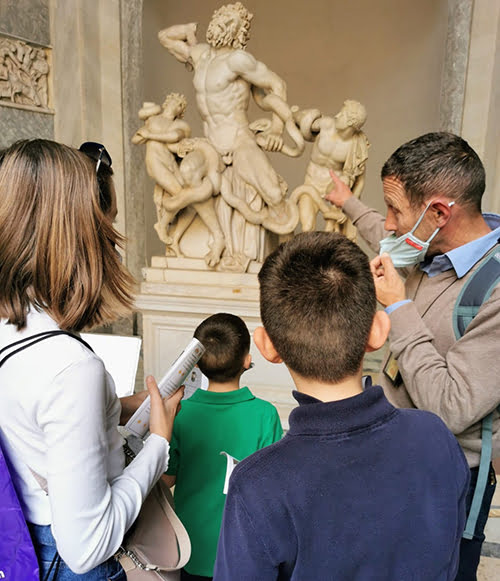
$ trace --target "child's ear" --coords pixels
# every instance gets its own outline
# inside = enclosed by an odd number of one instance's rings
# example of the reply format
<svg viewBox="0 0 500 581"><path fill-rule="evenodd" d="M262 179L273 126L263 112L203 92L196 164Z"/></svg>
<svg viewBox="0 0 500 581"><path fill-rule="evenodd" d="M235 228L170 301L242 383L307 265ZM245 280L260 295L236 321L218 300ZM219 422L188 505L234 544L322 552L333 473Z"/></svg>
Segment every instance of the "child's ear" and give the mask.
<svg viewBox="0 0 500 581"><path fill-rule="evenodd" d="M246 370L250 369L251 364L252 360L252 357L250 353L248 353L245 358L243 364L243 368Z"/></svg>
<svg viewBox="0 0 500 581"><path fill-rule="evenodd" d="M264 327L259 326L255 330L253 336L254 342L257 347L262 355L265 359L272 363L282 363L283 361L276 350Z"/></svg>
<svg viewBox="0 0 500 581"><path fill-rule="evenodd" d="M391 324L390 323L390 319L387 313L382 310L378 310L375 314L365 350L367 352L375 351L383 346L389 334Z"/></svg>

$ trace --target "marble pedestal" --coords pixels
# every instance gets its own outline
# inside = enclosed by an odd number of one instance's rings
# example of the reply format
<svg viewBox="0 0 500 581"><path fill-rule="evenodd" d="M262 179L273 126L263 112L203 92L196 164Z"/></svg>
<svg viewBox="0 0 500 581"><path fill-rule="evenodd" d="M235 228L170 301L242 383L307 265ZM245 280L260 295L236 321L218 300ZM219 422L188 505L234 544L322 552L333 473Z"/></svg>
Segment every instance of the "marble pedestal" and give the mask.
<svg viewBox="0 0 500 581"><path fill-rule="evenodd" d="M251 334L260 323L258 285L257 275L253 273L235 273L207 271L202 259L172 259L164 257L153 257L151 267L143 269L144 280L136 304L143 318L144 371L146 375L152 373L158 380L189 342L197 325L205 318L217 312L228 312L240 316L246 323ZM272 364L263 359L252 342L251 353L255 366L242 376L242 385L247 385L255 395L273 403L278 409L284 428L288 428L288 414L296 404L291 394L293 383L285 366Z"/></svg>

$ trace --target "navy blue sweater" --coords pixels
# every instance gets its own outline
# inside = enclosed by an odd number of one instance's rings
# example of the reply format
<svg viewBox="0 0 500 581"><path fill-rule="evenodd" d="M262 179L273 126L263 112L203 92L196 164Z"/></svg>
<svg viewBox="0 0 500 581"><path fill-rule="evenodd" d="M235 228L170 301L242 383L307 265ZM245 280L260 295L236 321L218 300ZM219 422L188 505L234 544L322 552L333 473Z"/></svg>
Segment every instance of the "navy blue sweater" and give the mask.
<svg viewBox="0 0 500 581"><path fill-rule="evenodd" d="M436 415L425 411L396 409L386 399L380 386L373 386L356 396L336 402L324 403L306 395L293 392L300 405L290 414L290 430L282 440L257 452L239 464L232 475L226 503L215 569L214 581L256 581L279 580L308 581L441 581L454 579L458 563L459 544L465 521L465 500L469 479L469 469L456 439Z"/></svg>

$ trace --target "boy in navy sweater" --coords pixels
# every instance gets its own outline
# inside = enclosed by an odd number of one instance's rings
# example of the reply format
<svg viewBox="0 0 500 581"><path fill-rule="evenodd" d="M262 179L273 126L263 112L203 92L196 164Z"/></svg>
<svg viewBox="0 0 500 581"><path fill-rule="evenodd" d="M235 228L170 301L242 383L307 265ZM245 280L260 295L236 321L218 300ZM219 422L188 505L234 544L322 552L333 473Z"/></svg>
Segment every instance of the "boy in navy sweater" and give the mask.
<svg viewBox="0 0 500 581"><path fill-rule="evenodd" d="M377 311L374 286L367 257L355 244L339 234L315 232L299 235L276 250L266 260L259 274L262 327L256 329L253 340L265 358L274 363L286 363L296 387L293 395L300 405L289 415L290 429L285 438L242 461L233 472L227 497L215 569L214 581L378 581L452 581L456 574L460 540L465 520L465 499L470 471L455 438L438 417L426 411L393 408L380 388L361 376L364 352L381 348L391 327L385 311Z"/></svg>

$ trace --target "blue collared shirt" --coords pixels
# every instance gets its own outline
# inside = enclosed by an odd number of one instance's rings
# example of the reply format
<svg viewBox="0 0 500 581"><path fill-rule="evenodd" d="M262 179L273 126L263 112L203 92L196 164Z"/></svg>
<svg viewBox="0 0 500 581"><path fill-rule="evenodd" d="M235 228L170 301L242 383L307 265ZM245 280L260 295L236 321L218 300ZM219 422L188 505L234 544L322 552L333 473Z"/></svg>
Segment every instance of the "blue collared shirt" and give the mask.
<svg viewBox="0 0 500 581"><path fill-rule="evenodd" d="M462 278L487 252L497 244L500 238L500 215L489 213L483 215L486 222L493 231L477 239L456 248L444 254L438 255L424 260L420 265L421 270L427 273L429 277L435 276L452 268L454 268L458 278Z"/></svg>
<svg viewBox="0 0 500 581"><path fill-rule="evenodd" d="M430 278L453 268L459 278L463 277L481 258L499 242L500 238L500 215L486 212L483 216L487 224L493 231L477 239L456 248L444 254L438 255L424 259L420 264L420 269L426 273ZM403 304L411 301L407 299L388 306L385 310L389 314Z"/></svg>

